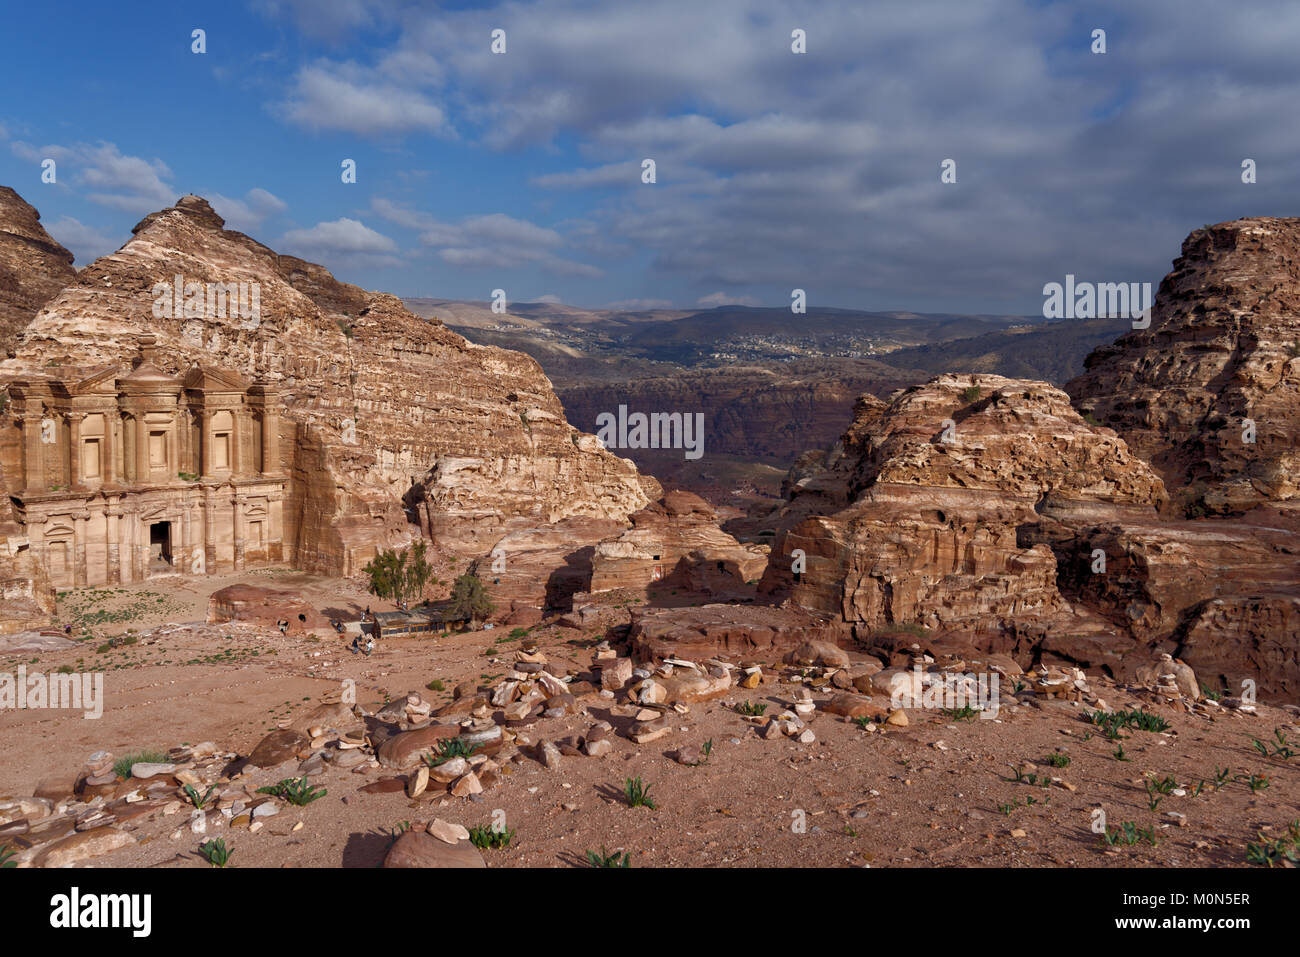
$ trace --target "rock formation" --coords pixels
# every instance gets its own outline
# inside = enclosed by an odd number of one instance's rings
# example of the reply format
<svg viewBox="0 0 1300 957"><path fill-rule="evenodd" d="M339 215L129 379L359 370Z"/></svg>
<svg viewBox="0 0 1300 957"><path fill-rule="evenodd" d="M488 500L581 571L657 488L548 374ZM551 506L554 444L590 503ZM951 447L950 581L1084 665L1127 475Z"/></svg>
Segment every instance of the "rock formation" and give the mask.
<svg viewBox="0 0 1300 957"><path fill-rule="evenodd" d="M742 545L719 528L716 509L691 492L675 491L630 517L634 526L616 537L599 542L592 561L591 593L621 588L646 589L655 584L721 596L729 592L743 591L745 584L761 577L767 562L767 545Z"/></svg>
<svg viewBox="0 0 1300 957"><path fill-rule="evenodd" d="M1163 476L1179 512L1189 515L1242 512L1267 501L1295 501L1300 493L1300 320L1300 219L1250 218L1209 226L1191 233L1183 243L1181 255L1158 289L1148 329L1131 332L1088 357L1085 373L1064 386L1081 409L1117 430L1137 453L1150 461Z"/></svg>
<svg viewBox="0 0 1300 957"><path fill-rule="evenodd" d="M17 520L9 497L5 494L0 500L0 636L42 626L47 622L55 607L55 593L41 564L36 561L24 528Z"/></svg>
<svg viewBox="0 0 1300 957"><path fill-rule="evenodd" d="M48 301L76 277L73 254L56 242L41 225L39 213L10 188L0 186L0 359L12 348L17 335Z"/></svg>
<svg viewBox="0 0 1300 957"><path fill-rule="evenodd" d="M1090 427L1071 407L1067 395L1047 384L980 375L946 376L898 394L888 405L870 399L860 404L857 418L823 470L795 481L785 529L778 539L762 591L779 596L789 592L795 605L855 624L862 636L905 627L977 635L1000 651L1039 640L1055 627L1095 632L1102 624L1072 608L1057 590L1057 560L1048 544L1025 541L1024 529L1045 519L1073 523L1127 517L1152 517L1165 496L1162 481L1109 430Z"/></svg>
<svg viewBox="0 0 1300 957"><path fill-rule="evenodd" d="M477 557L516 520L546 525L569 517L622 520L659 493L658 485L566 423L560 403L535 361L521 354L473 345L438 323L411 315L396 298L341 283L320 267L277 253L240 233L229 231L204 199L189 195L170 208L144 218L122 249L89 265L41 310L19 337L13 358L0 364L0 382L35 377L54 367L62 380L132 363L145 336L156 336L156 363L167 375L182 375L198 365L213 366L277 389L284 407L279 418L282 469L290 476L283 506L285 559L304 570L353 575L380 547L401 546L423 530L443 551Z"/></svg>

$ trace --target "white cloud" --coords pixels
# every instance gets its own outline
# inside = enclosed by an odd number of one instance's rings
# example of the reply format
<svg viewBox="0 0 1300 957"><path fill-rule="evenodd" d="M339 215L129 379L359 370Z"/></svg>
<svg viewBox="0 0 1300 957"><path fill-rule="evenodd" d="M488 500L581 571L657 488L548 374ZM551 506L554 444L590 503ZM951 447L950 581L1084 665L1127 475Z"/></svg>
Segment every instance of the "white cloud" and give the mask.
<svg viewBox="0 0 1300 957"><path fill-rule="evenodd" d="M705 307L713 307L731 305L751 306L756 307L761 304L759 300L751 296L737 296L719 291L699 298L696 304Z"/></svg>
<svg viewBox="0 0 1300 957"><path fill-rule="evenodd" d="M420 91L403 87L378 72L350 63L332 63L323 61L299 70L289 97L277 107L290 122L312 130L337 130L364 136L380 136L413 132L444 132L445 118L443 110Z"/></svg>
<svg viewBox="0 0 1300 957"><path fill-rule="evenodd" d="M101 256L114 252L122 243L123 239L111 236L72 217L65 215L56 221L46 224L46 229L53 238L74 254L77 266L83 265Z"/></svg>
<svg viewBox="0 0 1300 957"><path fill-rule="evenodd" d="M381 197L372 200L372 209L383 218L400 226L417 231L421 245L434 250L444 262L466 268L501 269L535 265L557 275L591 278L602 276L603 271L593 266L563 257L558 251L566 247L566 239L558 231L500 213L472 216L457 223L442 222L426 212L408 209Z"/></svg>
<svg viewBox="0 0 1300 957"><path fill-rule="evenodd" d="M329 266L361 264L379 266L399 265L401 261L397 256L398 246L392 239L366 226L358 220L344 217L337 220L318 223L310 228L290 230L280 238L278 247L300 257Z"/></svg>
<svg viewBox="0 0 1300 957"><path fill-rule="evenodd" d="M96 203L135 214L153 212L171 205L179 195L170 182L174 174L162 159L147 160L141 157L122 154L115 143L103 142L96 144L77 143L70 146L48 145L38 147L18 140L10 145L14 154L30 162L39 163L48 158L56 161L60 181L90 188L87 197Z"/></svg>
<svg viewBox="0 0 1300 957"><path fill-rule="evenodd" d="M243 199L231 198L215 192L207 194L207 198L216 212L226 220L227 228L247 232L260 227L267 218L284 212L289 208L285 202L265 189L253 188L246 193Z"/></svg>

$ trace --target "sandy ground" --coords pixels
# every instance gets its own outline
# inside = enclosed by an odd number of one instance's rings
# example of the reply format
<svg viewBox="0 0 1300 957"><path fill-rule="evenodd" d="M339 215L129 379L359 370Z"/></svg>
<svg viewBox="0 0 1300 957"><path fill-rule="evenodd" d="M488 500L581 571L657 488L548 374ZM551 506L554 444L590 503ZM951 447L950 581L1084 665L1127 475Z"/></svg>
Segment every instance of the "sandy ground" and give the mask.
<svg viewBox="0 0 1300 957"><path fill-rule="evenodd" d="M1084 706L1063 702L1004 706L997 720L957 720L937 712L909 710L910 726L869 731L821 711L811 720L815 743L763 739L731 706L741 700L767 704L769 715L787 705L797 684L783 680L790 669L770 669L764 685L689 707L668 737L641 746L620 735L609 755L563 757L559 771L546 770L529 747L505 746L501 783L474 799L360 793L361 786L396 774L380 768L359 773L331 768L312 780L328 794L305 808L286 807L257 833L222 828L237 867L377 866L402 821L419 825L438 817L469 827L488 824L499 809L515 835L508 849L483 851L489 866L585 866L587 850L626 851L633 866L1196 866L1245 866L1246 842L1281 836L1300 813L1300 754L1288 760L1260 756L1251 743L1300 722L1294 713L1261 704L1258 716L1224 715L1211 720L1156 705L1096 678L1094 688L1113 709L1145 706L1171 722L1166 733L1128 731L1123 754L1082 717ZM350 677L368 708L416 689L436 707L451 700L450 688L467 679L489 685L505 671L515 644L503 628L438 638L385 641L370 659L353 656L336 634L297 637L240 625L199 626L208 594L236 579L160 579L107 596L66 595L60 606L78 633L94 613L127 608L124 620L89 624L90 635L74 649L0 658L0 668L104 670L107 705L98 721L56 710L0 712L0 796L28 796L43 778L75 775L91 752L103 748L121 754L208 740L246 755L267 732L305 714ZM138 817L124 824L140 843L93 860L96 866L205 866L183 813ZM323 609L384 608L352 583L272 570L239 579L297 590ZM532 632L549 658L579 672L589 667L594 640L627 614L611 607L596 628L541 627ZM624 729L632 721L595 698L584 715L544 720L520 733L532 742L583 733L599 718ZM1093 829L1098 807L1113 828L1127 822L1152 828L1157 844L1105 849ZM1016 783L1010 766L1028 761L1074 788ZM640 776L658 809L630 808L622 795L625 780ZM1153 811L1143 778L1172 776L1185 794L1164 794ZM713 744L708 763L690 768L672 759L678 746ZM145 637L133 644L98 652L109 637L132 630ZM294 774L292 763L257 775L257 787ZM1064 767L1048 767L1049 754L1069 757ZM445 692L425 690L432 679L442 680Z"/></svg>

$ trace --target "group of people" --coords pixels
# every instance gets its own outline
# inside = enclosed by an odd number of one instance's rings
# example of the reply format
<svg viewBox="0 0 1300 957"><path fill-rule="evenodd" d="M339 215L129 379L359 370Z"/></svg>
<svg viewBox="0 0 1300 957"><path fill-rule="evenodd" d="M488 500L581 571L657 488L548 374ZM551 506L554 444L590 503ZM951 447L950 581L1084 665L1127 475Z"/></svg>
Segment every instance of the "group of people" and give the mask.
<svg viewBox="0 0 1300 957"><path fill-rule="evenodd" d="M362 653L369 657L374 649L375 644L373 636L373 633L364 636L360 633L352 639L351 648L353 654ZM367 606L361 620L364 622L373 620L370 607ZM363 643L363 636L365 639Z"/></svg>

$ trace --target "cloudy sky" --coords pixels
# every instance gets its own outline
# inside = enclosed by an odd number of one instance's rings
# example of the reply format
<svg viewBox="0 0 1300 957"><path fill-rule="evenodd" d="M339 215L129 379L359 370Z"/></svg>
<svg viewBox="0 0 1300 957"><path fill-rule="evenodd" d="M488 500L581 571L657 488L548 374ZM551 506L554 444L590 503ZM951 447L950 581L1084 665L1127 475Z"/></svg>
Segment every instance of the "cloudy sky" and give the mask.
<svg viewBox="0 0 1300 957"><path fill-rule="evenodd" d="M347 281L400 294L484 300L499 286L513 302L552 297L583 306L788 305L792 287L807 289L809 305L933 311L1039 313L1047 281L1159 281L1190 229L1239 216L1300 214L1300 3L1199 0L811 2L690 0L416 3L399 0L226 0L220 3L86 3L11 5L0 41L0 180L37 206L49 231L86 262L121 245L138 219L191 191L207 197L233 227L281 250L323 263ZM41 183L43 160L56 161L57 183ZM1255 160L1257 183L1242 183L1242 160ZM944 160L956 161L956 183L940 182ZM642 183L643 160L654 159L657 183ZM793 30L806 32L806 53L791 52ZM356 161L356 183L341 182L343 161ZM193 53L193 30L205 30L206 53ZM1092 53L1094 30L1105 30L1106 53ZM493 53L493 30L505 30L505 53Z"/></svg>

